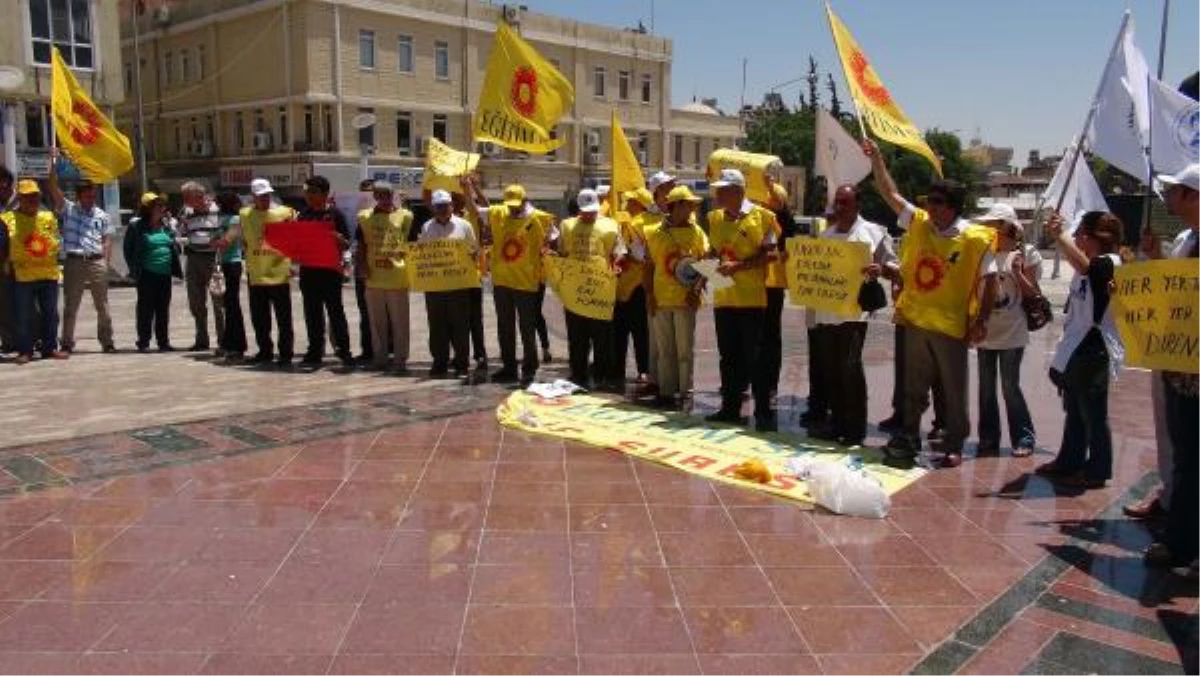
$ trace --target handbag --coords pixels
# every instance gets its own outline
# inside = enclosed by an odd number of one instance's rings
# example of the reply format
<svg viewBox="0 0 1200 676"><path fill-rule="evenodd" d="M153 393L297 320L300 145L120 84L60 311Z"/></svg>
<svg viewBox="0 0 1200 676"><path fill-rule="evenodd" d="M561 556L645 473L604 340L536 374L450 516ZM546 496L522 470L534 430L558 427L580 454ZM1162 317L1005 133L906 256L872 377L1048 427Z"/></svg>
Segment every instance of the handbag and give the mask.
<svg viewBox="0 0 1200 676"><path fill-rule="evenodd" d="M871 313L887 306L887 295L885 290L881 283L876 279L870 279L862 283L860 288L857 301L861 309L865 312Z"/></svg>
<svg viewBox="0 0 1200 676"><path fill-rule="evenodd" d="M214 297L223 297L225 293L226 287L224 275L218 264L209 279L208 288L209 294Z"/></svg>
<svg viewBox="0 0 1200 676"><path fill-rule="evenodd" d="M1028 331L1036 331L1044 327L1051 321L1053 314L1051 305L1047 298L1040 294L1024 298L1021 302L1021 306L1026 318Z"/></svg>

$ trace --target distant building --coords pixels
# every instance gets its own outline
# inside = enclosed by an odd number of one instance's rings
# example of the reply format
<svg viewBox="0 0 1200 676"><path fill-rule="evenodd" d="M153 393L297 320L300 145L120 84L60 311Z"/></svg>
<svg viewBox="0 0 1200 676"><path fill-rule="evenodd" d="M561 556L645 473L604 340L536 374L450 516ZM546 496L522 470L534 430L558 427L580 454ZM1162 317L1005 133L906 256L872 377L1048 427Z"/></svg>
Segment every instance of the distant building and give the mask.
<svg viewBox="0 0 1200 676"><path fill-rule="evenodd" d="M982 180L994 174L1010 174L1014 172L1011 163L1014 152L1012 148L996 147L985 143L977 136L970 140L967 148L963 150L963 156L975 166L977 171L977 177Z"/></svg>

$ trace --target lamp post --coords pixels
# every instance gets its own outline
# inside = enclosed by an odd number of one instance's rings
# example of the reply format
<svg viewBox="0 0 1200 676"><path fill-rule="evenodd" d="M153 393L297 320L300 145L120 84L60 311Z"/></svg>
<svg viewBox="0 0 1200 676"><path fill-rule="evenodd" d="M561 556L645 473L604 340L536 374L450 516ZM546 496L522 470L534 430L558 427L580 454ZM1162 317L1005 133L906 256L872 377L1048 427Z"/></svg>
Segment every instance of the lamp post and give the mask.
<svg viewBox="0 0 1200 676"><path fill-rule="evenodd" d="M136 91L136 130L135 139L138 149L138 163L141 194L148 192L144 125L143 90L141 74L139 16L143 7L140 2L134 2L132 8L132 15L131 20L133 28L134 46L134 76Z"/></svg>
<svg viewBox="0 0 1200 676"><path fill-rule="evenodd" d="M774 85L768 89L768 95L775 94L780 90L806 80L807 76L800 76ZM768 122L768 153L773 153L774 117L778 114L777 111L771 111L771 118Z"/></svg>

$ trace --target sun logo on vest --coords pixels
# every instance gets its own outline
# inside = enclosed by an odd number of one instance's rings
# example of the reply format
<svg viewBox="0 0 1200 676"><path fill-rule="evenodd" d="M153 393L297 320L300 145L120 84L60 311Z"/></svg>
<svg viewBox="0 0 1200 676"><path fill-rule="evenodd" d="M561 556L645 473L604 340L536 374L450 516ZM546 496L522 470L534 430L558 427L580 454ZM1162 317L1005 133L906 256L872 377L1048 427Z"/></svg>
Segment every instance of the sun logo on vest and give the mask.
<svg viewBox="0 0 1200 676"><path fill-rule="evenodd" d="M510 97L513 108L521 115L526 118L532 117L536 110L538 79L536 71L527 66L520 66L513 74Z"/></svg>
<svg viewBox="0 0 1200 676"><path fill-rule="evenodd" d="M877 106L884 107L891 104L890 94L876 76L869 62L861 51L855 50L850 56L850 67L851 75L860 90L867 99Z"/></svg>
<svg viewBox="0 0 1200 676"><path fill-rule="evenodd" d="M505 242L501 250L501 255L504 261L511 263L517 260L523 256L525 249L525 245L517 238L508 238Z"/></svg>
<svg viewBox="0 0 1200 676"><path fill-rule="evenodd" d="M102 121L99 111L85 101L77 100L72 103L71 111L73 115L70 119L70 135L75 142L85 146L94 144L99 138Z"/></svg>
<svg viewBox="0 0 1200 676"><path fill-rule="evenodd" d="M735 250L731 247L725 247L720 250L719 254L722 261L735 262L739 260Z"/></svg>
<svg viewBox="0 0 1200 676"><path fill-rule="evenodd" d="M40 233L32 233L23 241L24 249L28 255L35 258L43 258L48 255L51 247L49 239Z"/></svg>
<svg viewBox="0 0 1200 676"><path fill-rule="evenodd" d="M935 290L941 285L946 273L945 264L940 257L930 254L924 254L918 260L915 272L915 283L918 290L924 292L929 292Z"/></svg>

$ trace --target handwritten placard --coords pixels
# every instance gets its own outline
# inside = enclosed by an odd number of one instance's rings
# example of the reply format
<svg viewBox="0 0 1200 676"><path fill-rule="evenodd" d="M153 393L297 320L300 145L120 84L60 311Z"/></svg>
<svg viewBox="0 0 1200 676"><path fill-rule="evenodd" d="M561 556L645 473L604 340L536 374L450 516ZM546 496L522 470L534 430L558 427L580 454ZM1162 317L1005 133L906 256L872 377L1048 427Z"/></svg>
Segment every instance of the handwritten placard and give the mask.
<svg viewBox="0 0 1200 676"><path fill-rule="evenodd" d="M794 237L787 241L787 252L786 271L790 303L847 317L858 316L861 312L858 302L858 294L863 281L862 269L870 264L870 249L866 243L840 240Z"/></svg>
<svg viewBox="0 0 1200 676"><path fill-rule="evenodd" d="M408 244L405 258L409 275L410 287L413 291L426 292L446 291L480 287L480 275L468 241L460 239L442 239Z"/></svg>
<svg viewBox="0 0 1200 676"><path fill-rule="evenodd" d="M605 259L598 257L579 259L548 256L544 259L549 285L567 310L584 317L611 321L616 297L617 277Z"/></svg>
<svg viewBox="0 0 1200 676"><path fill-rule="evenodd" d="M1151 261L1119 266L1114 273L1115 291L1112 297L1114 319L1126 350L1127 365L1151 369L1193 373L1199 373L1200 316L1197 312L1197 302L1200 291L1200 263L1194 258Z"/></svg>

